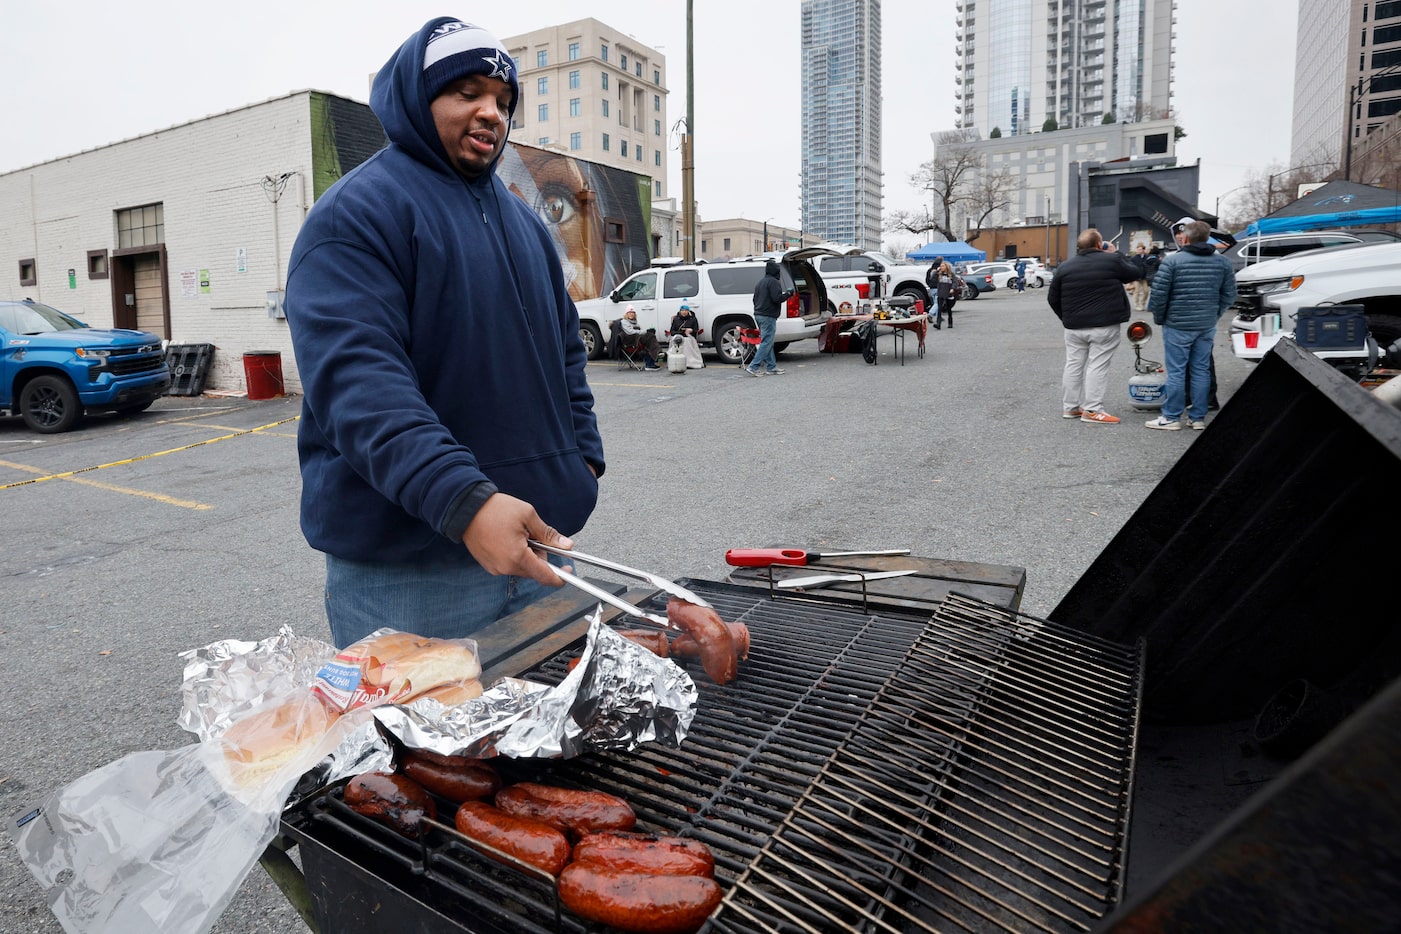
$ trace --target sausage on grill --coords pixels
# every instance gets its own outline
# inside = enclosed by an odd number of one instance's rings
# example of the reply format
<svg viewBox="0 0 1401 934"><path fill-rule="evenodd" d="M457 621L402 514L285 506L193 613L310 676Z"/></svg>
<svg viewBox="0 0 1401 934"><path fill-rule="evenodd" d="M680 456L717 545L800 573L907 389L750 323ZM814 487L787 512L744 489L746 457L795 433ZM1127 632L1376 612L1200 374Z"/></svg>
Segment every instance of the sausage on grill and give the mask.
<svg viewBox="0 0 1401 934"><path fill-rule="evenodd" d="M631 830L637 820L634 811L623 799L601 792L560 788L537 783L523 782L502 788L494 797L497 807L509 814L538 821L576 835L606 830Z"/></svg>
<svg viewBox="0 0 1401 934"><path fill-rule="evenodd" d="M564 834L555 828L534 820L509 814L483 801L465 801L455 815L455 825L460 833L555 876L565 867L570 857L570 845Z"/></svg>
<svg viewBox="0 0 1401 934"><path fill-rule="evenodd" d="M573 862L596 862L614 869L652 874L713 876L714 858L708 847L699 841L679 837L645 833L609 831L584 835L573 849Z"/></svg>
<svg viewBox="0 0 1401 934"><path fill-rule="evenodd" d="M665 658L669 656L670 646L667 636L664 632L657 630L649 630L634 629L630 630L618 630L619 635L652 652L660 657Z"/></svg>
<svg viewBox="0 0 1401 934"><path fill-rule="evenodd" d="M559 879L559 898L569 910L580 917L620 930L645 934L685 934L696 931L719 904L724 893L713 880L702 876L648 874L615 869L596 862L575 862L565 868Z"/></svg>
<svg viewBox="0 0 1401 934"><path fill-rule="evenodd" d="M723 685L734 679L737 674L737 650L730 630L714 610L672 597L668 601L667 618L694 639L698 646L698 653L702 666L713 682Z"/></svg>
<svg viewBox="0 0 1401 934"><path fill-rule="evenodd" d="M436 806L427 791L415 781L402 775L383 772L368 772L352 778L346 785L342 795L344 803L357 813L376 820L406 837L417 838L427 830L422 823L422 818L436 819Z"/></svg>
<svg viewBox="0 0 1401 934"><path fill-rule="evenodd" d="M459 804L467 800L489 798L501 788L502 782L495 769L479 760L473 760L460 757L438 757L431 759L411 751L400 765L400 772L415 781L433 793Z"/></svg>
<svg viewBox="0 0 1401 934"><path fill-rule="evenodd" d="M750 646L750 634L747 626L742 623L733 623L727 622L726 625L730 632L738 658L743 661L748 658ZM694 637L687 633L677 636L673 641L670 648L672 656L686 658L700 657L700 646Z"/></svg>

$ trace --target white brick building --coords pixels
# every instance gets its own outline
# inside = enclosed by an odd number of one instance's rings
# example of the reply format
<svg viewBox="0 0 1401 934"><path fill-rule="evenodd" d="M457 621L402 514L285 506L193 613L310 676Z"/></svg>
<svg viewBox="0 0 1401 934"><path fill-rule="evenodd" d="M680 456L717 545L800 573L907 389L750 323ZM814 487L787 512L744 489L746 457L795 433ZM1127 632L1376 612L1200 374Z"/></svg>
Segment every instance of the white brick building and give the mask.
<svg viewBox="0 0 1401 934"><path fill-rule="evenodd" d="M243 354L252 351L279 351L286 391L302 392L287 322L278 315L293 243L315 198L386 143L382 129L367 105L318 91L302 91L0 175L0 298L39 300L97 327L129 327L151 331L174 344L214 344L216 349L205 389L244 390ZM572 186L578 230L551 229L572 279L571 294L576 300L604 294L653 255L648 176L617 167L592 163L511 141L497 171L549 224L559 216L538 194L544 180Z"/></svg>

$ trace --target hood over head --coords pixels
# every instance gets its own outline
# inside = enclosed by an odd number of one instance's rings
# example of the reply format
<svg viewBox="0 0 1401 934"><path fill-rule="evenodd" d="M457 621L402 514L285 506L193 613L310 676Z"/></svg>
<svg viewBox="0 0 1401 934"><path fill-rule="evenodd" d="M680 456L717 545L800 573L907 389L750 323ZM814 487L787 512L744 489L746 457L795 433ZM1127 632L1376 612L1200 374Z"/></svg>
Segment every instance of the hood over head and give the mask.
<svg viewBox="0 0 1401 934"><path fill-rule="evenodd" d="M501 79L509 84L513 93L504 131L509 138L510 119L519 103L520 91L516 65L500 42L487 30L451 17L439 17L429 21L397 49L375 76L370 98L371 107L391 142L400 146L421 161L451 169L429 106L437 95L450 84L474 73Z"/></svg>
<svg viewBox="0 0 1401 934"><path fill-rule="evenodd" d="M780 267L777 261L770 259L766 261L765 270L765 275L774 278L779 278Z"/></svg>

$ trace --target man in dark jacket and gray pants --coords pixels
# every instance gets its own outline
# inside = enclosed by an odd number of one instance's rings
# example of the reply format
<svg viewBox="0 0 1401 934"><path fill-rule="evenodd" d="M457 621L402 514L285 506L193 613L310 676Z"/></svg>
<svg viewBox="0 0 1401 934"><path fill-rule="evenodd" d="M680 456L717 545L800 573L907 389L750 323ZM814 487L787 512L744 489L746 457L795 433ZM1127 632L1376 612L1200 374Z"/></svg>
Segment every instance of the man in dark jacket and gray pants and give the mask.
<svg viewBox="0 0 1401 934"><path fill-rule="evenodd" d="M1121 338L1120 327L1130 316L1129 300L1124 286L1141 276L1093 227L1082 232L1077 239L1077 254L1058 267L1049 289L1048 302L1065 328L1066 359L1063 377L1063 417L1093 424L1116 424L1121 420L1103 410L1110 363Z"/></svg>
<svg viewBox="0 0 1401 934"><path fill-rule="evenodd" d="M1210 229L1206 222L1192 221L1182 227L1186 242L1182 249L1163 260L1153 281L1149 304L1155 323L1162 326L1167 377L1161 415L1145 424L1149 429L1179 430L1185 405L1192 429L1204 429L1211 384L1210 363L1218 319L1236 298L1236 284L1232 264L1209 243ZM1190 406L1185 398L1189 372L1191 392Z"/></svg>
<svg viewBox="0 0 1401 934"><path fill-rule="evenodd" d="M792 293L781 286L779 263L770 259L766 264L765 273L756 286L753 295L753 306L756 323L761 336L761 342L748 366L747 372L752 376L781 375L784 371L777 367L774 346L776 324L782 305Z"/></svg>

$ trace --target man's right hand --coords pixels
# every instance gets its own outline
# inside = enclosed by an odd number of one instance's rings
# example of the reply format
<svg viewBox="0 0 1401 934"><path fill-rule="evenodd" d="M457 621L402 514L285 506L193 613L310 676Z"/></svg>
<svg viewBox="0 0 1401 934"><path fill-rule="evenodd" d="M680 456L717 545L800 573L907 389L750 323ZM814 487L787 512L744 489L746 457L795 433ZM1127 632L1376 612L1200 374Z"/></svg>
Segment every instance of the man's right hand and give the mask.
<svg viewBox="0 0 1401 934"><path fill-rule="evenodd" d="M572 540L560 534L541 519L531 504L517 498L498 492L489 497L468 526L463 536L464 544L477 562L491 574L525 577L549 586L559 587L564 583L549 563L529 547L529 539L567 549L574 547Z"/></svg>

